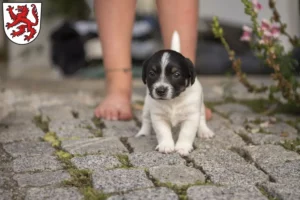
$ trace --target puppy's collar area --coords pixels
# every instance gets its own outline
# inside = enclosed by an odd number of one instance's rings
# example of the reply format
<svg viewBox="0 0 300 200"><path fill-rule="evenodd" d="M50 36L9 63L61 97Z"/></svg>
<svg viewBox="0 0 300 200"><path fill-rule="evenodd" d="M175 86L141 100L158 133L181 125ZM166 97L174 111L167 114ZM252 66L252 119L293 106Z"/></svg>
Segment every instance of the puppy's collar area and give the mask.
<svg viewBox="0 0 300 200"><path fill-rule="evenodd" d="M114 68L110 69L105 69L106 74L107 73L114 72L124 72L125 73L130 72L133 70L130 68Z"/></svg>

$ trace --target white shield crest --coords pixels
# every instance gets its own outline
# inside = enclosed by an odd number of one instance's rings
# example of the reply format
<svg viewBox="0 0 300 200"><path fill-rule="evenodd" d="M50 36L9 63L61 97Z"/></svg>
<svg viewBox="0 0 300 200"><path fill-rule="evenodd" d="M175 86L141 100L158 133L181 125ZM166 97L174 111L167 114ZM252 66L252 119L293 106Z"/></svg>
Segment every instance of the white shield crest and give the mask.
<svg viewBox="0 0 300 200"><path fill-rule="evenodd" d="M30 43L36 39L40 31L41 25L41 3L3 3L3 11L4 29L7 37L13 42L17 44L21 44L22 45Z"/></svg>

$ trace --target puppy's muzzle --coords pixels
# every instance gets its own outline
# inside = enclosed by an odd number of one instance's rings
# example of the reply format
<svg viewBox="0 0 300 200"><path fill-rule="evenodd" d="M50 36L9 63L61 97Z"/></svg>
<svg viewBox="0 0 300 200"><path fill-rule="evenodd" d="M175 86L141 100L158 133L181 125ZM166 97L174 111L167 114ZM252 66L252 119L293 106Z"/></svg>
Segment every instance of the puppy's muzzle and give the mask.
<svg viewBox="0 0 300 200"><path fill-rule="evenodd" d="M165 97L168 91L168 88L164 86L160 86L156 88L155 91L157 95L157 96L161 97Z"/></svg>

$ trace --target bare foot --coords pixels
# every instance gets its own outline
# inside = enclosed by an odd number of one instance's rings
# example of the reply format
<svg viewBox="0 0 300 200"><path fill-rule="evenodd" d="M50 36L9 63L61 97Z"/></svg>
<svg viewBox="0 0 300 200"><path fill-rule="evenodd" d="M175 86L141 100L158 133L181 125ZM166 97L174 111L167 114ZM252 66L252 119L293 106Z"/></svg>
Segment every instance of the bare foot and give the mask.
<svg viewBox="0 0 300 200"><path fill-rule="evenodd" d="M96 117L98 118L102 118L108 120L128 120L132 119L132 114L131 105L130 94L118 93L114 92L107 95L103 101L98 105L94 112Z"/></svg>
<svg viewBox="0 0 300 200"><path fill-rule="evenodd" d="M212 113L210 109L206 107L205 106L205 110L206 120L210 120L212 117Z"/></svg>

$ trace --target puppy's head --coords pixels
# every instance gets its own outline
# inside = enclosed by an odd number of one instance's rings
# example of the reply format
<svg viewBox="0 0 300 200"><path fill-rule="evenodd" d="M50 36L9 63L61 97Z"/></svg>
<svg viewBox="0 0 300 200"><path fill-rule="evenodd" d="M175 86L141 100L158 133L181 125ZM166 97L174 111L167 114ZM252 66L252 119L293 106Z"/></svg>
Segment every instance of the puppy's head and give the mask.
<svg viewBox="0 0 300 200"><path fill-rule="evenodd" d="M173 50L162 50L157 52L144 62L143 67L142 77L143 81L147 86L149 90L150 96L155 99L162 100L167 100L172 99L178 96L188 87L194 84L195 80L195 69L191 61L187 58L186 58L181 54Z"/></svg>

